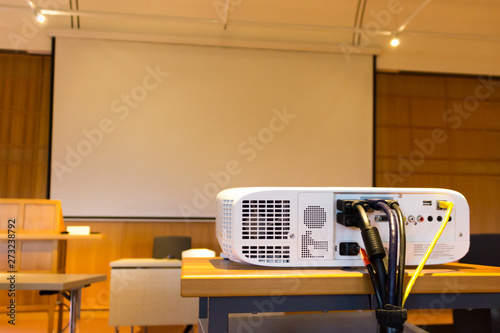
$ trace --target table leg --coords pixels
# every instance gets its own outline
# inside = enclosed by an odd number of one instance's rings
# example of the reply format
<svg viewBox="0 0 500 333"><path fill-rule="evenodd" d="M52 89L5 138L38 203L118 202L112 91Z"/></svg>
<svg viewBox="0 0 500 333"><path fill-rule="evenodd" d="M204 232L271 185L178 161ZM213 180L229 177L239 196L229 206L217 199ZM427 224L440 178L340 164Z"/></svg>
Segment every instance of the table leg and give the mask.
<svg viewBox="0 0 500 333"><path fill-rule="evenodd" d="M252 313L256 314L270 312L316 311L349 310L372 309L369 295L319 295L289 296L281 295L283 296L259 296L237 297L212 297L208 298L208 333L228 333L229 325L228 315L231 313ZM250 325L251 327L244 329L238 329L238 331L257 331L264 319L262 316L256 315Z"/></svg>
<svg viewBox="0 0 500 333"><path fill-rule="evenodd" d="M62 292L58 292L57 296L58 308L57 330L57 332L61 332L63 328L63 323L64 303L64 298L62 294Z"/></svg>
<svg viewBox="0 0 500 333"><path fill-rule="evenodd" d="M80 317L81 295L81 288L76 288L78 289L72 289L70 292L70 309L69 328L69 332L72 333L79 333L80 331Z"/></svg>
<svg viewBox="0 0 500 333"><path fill-rule="evenodd" d="M206 297L200 297L199 300L199 318L202 319L208 318L208 298Z"/></svg>
<svg viewBox="0 0 500 333"><path fill-rule="evenodd" d="M491 318L492 332L500 332L500 309L496 308L494 309L490 309Z"/></svg>
<svg viewBox="0 0 500 333"><path fill-rule="evenodd" d="M218 332L221 333L228 333L228 315L230 311L227 308L227 304L220 298L208 298L208 309L207 313L208 323L208 333Z"/></svg>

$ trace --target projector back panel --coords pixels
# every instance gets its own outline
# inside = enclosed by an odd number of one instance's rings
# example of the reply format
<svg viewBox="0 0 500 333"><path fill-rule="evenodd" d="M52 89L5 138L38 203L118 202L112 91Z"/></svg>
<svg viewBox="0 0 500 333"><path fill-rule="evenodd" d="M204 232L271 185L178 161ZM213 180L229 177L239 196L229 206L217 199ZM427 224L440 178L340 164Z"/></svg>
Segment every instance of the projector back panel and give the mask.
<svg viewBox="0 0 500 333"><path fill-rule="evenodd" d="M217 237L225 256L234 261L273 267L364 266L359 255L342 255L339 250L342 245L356 243L363 247L360 230L354 227L347 227L337 223L336 200L353 199L392 199L398 201L406 221L407 253L406 257L407 265L418 265L434 236L440 227L446 211L437 208L437 201L451 201L455 205L449 221L427 264L439 264L458 260L467 253L469 245L469 207L464 197L457 192L442 189L368 188L237 188L221 191L218 196ZM376 226L386 247L389 240L389 227L386 216L381 210L367 213L372 226Z"/></svg>

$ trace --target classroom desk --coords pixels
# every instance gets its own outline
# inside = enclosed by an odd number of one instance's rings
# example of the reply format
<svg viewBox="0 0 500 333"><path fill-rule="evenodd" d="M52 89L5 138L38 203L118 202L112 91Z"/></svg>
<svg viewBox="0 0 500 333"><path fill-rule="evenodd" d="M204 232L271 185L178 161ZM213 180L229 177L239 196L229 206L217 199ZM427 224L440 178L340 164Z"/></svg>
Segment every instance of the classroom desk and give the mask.
<svg viewBox="0 0 500 333"><path fill-rule="evenodd" d="M99 233L100 234L79 235L67 234L63 234L56 232L42 232L36 231L34 232L18 232L16 235L16 241L21 240L33 240L31 241L40 240L60 240L64 241L71 240L98 240L103 239L103 235ZM7 233L0 232L0 240L6 241L9 239Z"/></svg>
<svg viewBox="0 0 500 333"><path fill-rule="evenodd" d="M183 297L200 297L200 327L202 332L219 333L228 332L228 314L235 313L287 312L304 311L367 310L377 308L369 277L364 268L272 268L241 264L218 258L186 258L182 260L181 293ZM430 266L422 271L405 305L406 309L477 308L500 308L500 267L494 267L452 263L444 265ZM406 284L415 269L407 269Z"/></svg>
<svg viewBox="0 0 500 333"><path fill-rule="evenodd" d="M27 290L50 291L70 291L70 308L69 331L71 333L80 332L79 326L80 314L81 292L82 288L96 282L106 281L106 275L102 274L40 274L20 273L10 274L0 273L0 290L9 290L11 283L8 278L15 274L15 290Z"/></svg>

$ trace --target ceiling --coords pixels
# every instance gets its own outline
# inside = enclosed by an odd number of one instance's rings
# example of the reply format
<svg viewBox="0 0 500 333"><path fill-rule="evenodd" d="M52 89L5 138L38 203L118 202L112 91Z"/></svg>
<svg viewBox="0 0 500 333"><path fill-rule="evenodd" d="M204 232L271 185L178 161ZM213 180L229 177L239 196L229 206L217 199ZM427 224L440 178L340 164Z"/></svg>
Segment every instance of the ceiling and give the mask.
<svg viewBox="0 0 500 333"><path fill-rule="evenodd" d="M213 45L283 48L318 51L340 51L348 54L365 53L379 54L379 65L389 70L408 70L443 71L443 66L453 66L447 72L492 74L500 75L500 67L497 59L500 54L500 1L496 0L321 0L294 1L276 0L146 0L141 2L130 0L33 0L36 9L46 14L47 21L38 28L50 35L94 36L107 34L113 38L137 39L147 41L169 41ZM2 38L17 24L21 33L27 17L33 18L33 10L26 0L0 0L0 30L4 30ZM394 48L389 45L390 38L397 33L401 41L400 47ZM416 59L425 59L413 65Z"/></svg>

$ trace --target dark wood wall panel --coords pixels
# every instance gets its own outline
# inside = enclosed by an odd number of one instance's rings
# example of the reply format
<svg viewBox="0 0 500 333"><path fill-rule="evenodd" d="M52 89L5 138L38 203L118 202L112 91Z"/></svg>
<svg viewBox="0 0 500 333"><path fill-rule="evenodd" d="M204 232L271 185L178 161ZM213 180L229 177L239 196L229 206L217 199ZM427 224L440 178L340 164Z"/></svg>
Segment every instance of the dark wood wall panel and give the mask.
<svg viewBox="0 0 500 333"><path fill-rule="evenodd" d="M0 54L0 184L0 198L45 198L47 190L47 177L50 110L51 60L49 56L40 56L17 54Z"/></svg>
<svg viewBox="0 0 500 333"><path fill-rule="evenodd" d="M483 77L464 77L404 74L386 74L382 73L377 75L377 120L376 186L418 187L441 187L453 189L462 192L469 202L471 210L471 233L489 233L500 232L500 224L495 221L495 209L500 189L500 80Z"/></svg>

